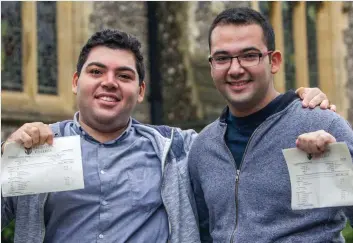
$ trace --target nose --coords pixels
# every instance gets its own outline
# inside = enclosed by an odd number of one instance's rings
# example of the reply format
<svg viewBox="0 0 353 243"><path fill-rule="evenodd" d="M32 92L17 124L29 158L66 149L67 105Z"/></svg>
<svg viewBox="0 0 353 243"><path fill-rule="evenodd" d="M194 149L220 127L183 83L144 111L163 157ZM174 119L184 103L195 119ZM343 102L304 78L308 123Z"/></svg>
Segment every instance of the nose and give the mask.
<svg viewBox="0 0 353 243"><path fill-rule="evenodd" d="M244 69L240 64L238 58L232 58L228 72L229 74L234 75L238 75L244 73Z"/></svg>
<svg viewBox="0 0 353 243"><path fill-rule="evenodd" d="M107 89L114 89L118 88L118 83L116 79L115 80L115 75L111 73L108 73L104 79L101 83L102 87L106 88Z"/></svg>

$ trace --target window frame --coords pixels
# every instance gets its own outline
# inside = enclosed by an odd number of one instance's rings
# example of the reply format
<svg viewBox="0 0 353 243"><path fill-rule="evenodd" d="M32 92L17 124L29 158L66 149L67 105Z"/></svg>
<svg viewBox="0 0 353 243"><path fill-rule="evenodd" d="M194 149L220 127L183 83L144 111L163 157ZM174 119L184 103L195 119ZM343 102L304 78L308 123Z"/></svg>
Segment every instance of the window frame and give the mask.
<svg viewBox="0 0 353 243"><path fill-rule="evenodd" d="M72 2L57 2L57 12L56 16L57 26L57 69L57 83L58 95L50 95L38 93L37 60L38 51L37 38L37 15L36 2L21 2L22 30L22 70L23 92L2 90L1 94L2 112L2 119L11 120L34 120L38 121L59 120L70 118L76 110L75 101L71 86L71 82L75 67L75 60L74 56L75 52L75 35L80 35L80 32L75 33L73 14L74 6Z"/></svg>

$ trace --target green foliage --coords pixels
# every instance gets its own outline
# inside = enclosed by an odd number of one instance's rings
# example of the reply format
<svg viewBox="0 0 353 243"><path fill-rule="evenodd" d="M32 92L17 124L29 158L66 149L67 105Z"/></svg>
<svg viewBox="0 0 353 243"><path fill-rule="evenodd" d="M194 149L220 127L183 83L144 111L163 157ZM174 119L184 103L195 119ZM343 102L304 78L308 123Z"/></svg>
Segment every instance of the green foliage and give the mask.
<svg viewBox="0 0 353 243"><path fill-rule="evenodd" d="M1 240L2 243L13 243L14 233L14 220L9 226L2 231ZM344 237L345 237L346 243L353 243L353 230L351 226L350 226L348 222L345 228L342 232Z"/></svg>
<svg viewBox="0 0 353 243"><path fill-rule="evenodd" d="M344 237L345 237L346 243L353 243L353 230L349 223L348 222L345 228L342 232Z"/></svg>
<svg viewBox="0 0 353 243"><path fill-rule="evenodd" d="M14 228L15 224L14 222L16 221L12 221L1 233L1 242L4 243L12 243L14 240Z"/></svg>

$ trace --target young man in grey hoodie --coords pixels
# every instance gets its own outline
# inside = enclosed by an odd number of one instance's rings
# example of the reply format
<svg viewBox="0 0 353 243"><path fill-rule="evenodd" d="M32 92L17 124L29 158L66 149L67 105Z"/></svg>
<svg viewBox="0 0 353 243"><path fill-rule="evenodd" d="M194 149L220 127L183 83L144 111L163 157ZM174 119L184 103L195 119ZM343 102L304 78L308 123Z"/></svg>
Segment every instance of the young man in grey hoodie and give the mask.
<svg viewBox="0 0 353 243"><path fill-rule="evenodd" d="M281 52L275 49L275 36L270 23L257 11L247 8L235 8L223 11L214 20L209 31L209 41L211 73L216 87L227 102L227 106L220 117L201 132L193 143L189 155L188 165L193 191L195 196L201 242L229 242L344 242L341 232L345 225L347 216L353 211L352 207L342 207L320 208L292 211L291 206L291 188L289 175L282 149L295 147L298 136L305 133L317 131L314 136L324 136L321 142L308 141L306 135L302 135L297 142L299 147L305 144L310 147L311 152L317 153L324 148L326 143L336 141L323 130L333 135L337 141L345 141L352 155L353 149L353 133L349 124L341 117L332 111L316 108L312 110L302 109L300 101L292 91L281 94L274 89L273 78L280 68L282 57Z"/></svg>

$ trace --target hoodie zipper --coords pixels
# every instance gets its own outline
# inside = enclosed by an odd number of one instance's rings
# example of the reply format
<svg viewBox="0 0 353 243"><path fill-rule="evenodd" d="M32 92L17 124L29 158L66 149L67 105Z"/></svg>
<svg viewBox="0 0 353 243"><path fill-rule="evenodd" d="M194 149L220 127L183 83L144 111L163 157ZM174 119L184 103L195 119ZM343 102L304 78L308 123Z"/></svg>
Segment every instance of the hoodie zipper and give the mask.
<svg viewBox="0 0 353 243"><path fill-rule="evenodd" d="M236 169L236 173L235 188L235 198L236 216L236 220L235 225L231 238L230 243L234 243L234 239L237 228L238 222L238 213L239 209L238 196L238 190L240 174L240 170L242 166L248 147L254 135L258 129L262 124L260 124L254 131L250 137L247 143L242 159L240 164L239 169ZM234 163L235 166L235 161L233 157L232 155ZM230 151L227 145L226 148L227 146L229 153Z"/></svg>
<svg viewBox="0 0 353 243"><path fill-rule="evenodd" d="M223 135L223 137L224 143L226 148L230 154L232 159L233 159L235 170L236 168L236 177L235 184L236 182L235 189L235 202L237 202L238 196L238 187L240 175L241 168L247 151L249 145L254 135L259 129L261 127L267 122L265 121L271 120L271 119L279 114L283 114L284 110L288 110L288 106L289 106L294 103L291 100L290 104L287 104L287 107L284 109L271 115L268 117L260 124L258 126L251 135L247 143L241 162L239 168L239 170L237 170L235 165L235 161L224 139L226 131L226 128ZM230 241L230 243L234 243L234 239L237 228L238 222L238 207L239 209L238 203L235 203L236 211L236 220L235 225ZM224 125L227 127L227 124Z"/></svg>

